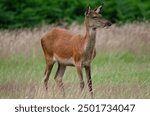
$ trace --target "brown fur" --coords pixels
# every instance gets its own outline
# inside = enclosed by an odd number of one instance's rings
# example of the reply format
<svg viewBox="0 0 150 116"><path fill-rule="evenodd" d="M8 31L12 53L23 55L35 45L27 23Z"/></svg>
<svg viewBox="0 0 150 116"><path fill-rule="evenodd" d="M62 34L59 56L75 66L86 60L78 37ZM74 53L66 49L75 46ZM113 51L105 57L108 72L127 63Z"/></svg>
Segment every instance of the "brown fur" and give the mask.
<svg viewBox="0 0 150 116"><path fill-rule="evenodd" d="M44 77L44 81L46 89L48 88L47 85L48 79L52 68L54 63L56 62L58 63L58 67L55 79L58 86L62 91L65 96L64 92L62 80L63 75L67 66L71 65L76 67L77 71L80 81L80 85L81 91L83 90L84 86L83 76L82 72L82 68L85 68L88 82L89 90L91 94L92 97L93 95L92 89L91 70L90 65L93 58L95 57L96 53L95 46L96 32L96 28L101 27L110 26L110 23L106 20L101 17L100 17L98 13L100 9L96 9L95 11L88 9L86 12L85 21L86 31L85 35L75 34L67 30L57 27L54 28L47 33L41 40L41 44L43 49L46 62L46 67Z"/></svg>

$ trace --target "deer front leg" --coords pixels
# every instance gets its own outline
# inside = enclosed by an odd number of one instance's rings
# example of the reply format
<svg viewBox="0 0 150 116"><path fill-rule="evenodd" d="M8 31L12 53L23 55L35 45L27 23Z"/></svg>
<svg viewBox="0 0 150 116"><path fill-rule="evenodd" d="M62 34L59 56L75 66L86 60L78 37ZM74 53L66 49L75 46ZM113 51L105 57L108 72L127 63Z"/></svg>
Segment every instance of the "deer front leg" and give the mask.
<svg viewBox="0 0 150 116"><path fill-rule="evenodd" d="M85 83L84 85L84 83L82 70L81 65L76 65L77 73L80 80L80 87L82 93Z"/></svg>
<svg viewBox="0 0 150 116"><path fill-rule="evenodd" d="M90 66L86 66L85 69L87 80L87 82L90 94L91 94L91 98L93 98L93 94L92 85L91 73L91 69Z"/></svg>

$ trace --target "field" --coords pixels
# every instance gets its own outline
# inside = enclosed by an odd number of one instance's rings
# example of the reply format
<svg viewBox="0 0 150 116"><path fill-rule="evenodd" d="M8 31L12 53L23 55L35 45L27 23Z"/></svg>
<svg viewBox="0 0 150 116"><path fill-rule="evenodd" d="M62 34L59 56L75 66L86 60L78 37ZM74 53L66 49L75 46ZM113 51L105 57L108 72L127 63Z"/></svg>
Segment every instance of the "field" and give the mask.
<svg viewBox="0 0 150 116"><path fill-rule="evenodd" d="M127 24L120 26L113 25L110 29L99 29L97 32L97 40L96 45L97 51L97 55L92 63L92 75L94 94L94 98L150 98L150 40L149 42L150 36L150 23L145 23ZM43 54L41 48L40 43L40 39L48 30L55 25L50 26L44 26L40 28L26 29L12 30L14 31L4 30L0 30L0 98L62 98L61 94L56 86L53 78L56 71L57 66L56 64L54 68L50 77L49 84L49 88L48 93L45 92L43 86L42 79L45 67L45 63ZM75 69L71 67L68 67L63 80L66 94L66 98L74 99L75 98L90 98L86 85L84 91L80 93L79 85L79 81ZM83 26L79 26L73 23L68 29L77 33L83 33ZM84 79L86 83L85 74Z"/></svg>

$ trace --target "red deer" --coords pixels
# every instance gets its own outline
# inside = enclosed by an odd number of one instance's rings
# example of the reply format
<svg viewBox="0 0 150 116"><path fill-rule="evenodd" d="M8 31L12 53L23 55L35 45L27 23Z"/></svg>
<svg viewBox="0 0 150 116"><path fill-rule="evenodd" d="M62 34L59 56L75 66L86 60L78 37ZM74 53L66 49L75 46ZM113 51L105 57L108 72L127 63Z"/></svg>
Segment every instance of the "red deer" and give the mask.
<svg viewBox="0 0 150 116"><path fill-rule="evenodd" d="M63 96L65 96L63 83L62 80L64 73L66 69L66 66L75 66L80 82L80 87L81 91L82 91L84 87L84 83L82 69L85 68L85 71L87 79L88 88L92 98L93 98L92 84L91 73L91 63L96 54L95 44L96 42L96 29L99 28L107 27L111 26L111 23L107 20L102 17L99 13L101 11L102 5L99 5L95 10L91 10L89 6L87 10L86 9L85 16L85 25L86 31L84 35L76 34L64 29L56 27L52 28L49 32L42 37L41 42L46 62L46 67L43 80L46 90L48 89L48 85L49 76L53 67L54 63L58 63L58 68L56 74L54 78L58 87L59 87L63 94Z"/></svg>

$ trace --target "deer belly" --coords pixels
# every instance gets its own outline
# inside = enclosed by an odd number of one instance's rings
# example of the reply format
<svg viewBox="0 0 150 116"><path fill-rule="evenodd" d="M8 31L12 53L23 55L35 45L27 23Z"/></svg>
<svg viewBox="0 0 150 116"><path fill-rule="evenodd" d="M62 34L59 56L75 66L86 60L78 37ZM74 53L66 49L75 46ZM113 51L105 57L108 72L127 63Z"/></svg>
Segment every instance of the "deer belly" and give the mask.
<svg viewBox="0 0 150 116"><path fill-rule="evenodd" d="M68 58L59 57L59 56L55 54L53 58L53 60L62 64L67 65L75 65L74 61L72 57Z"/></svg>

